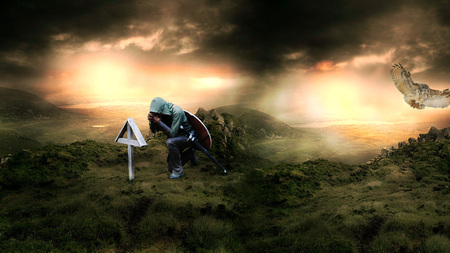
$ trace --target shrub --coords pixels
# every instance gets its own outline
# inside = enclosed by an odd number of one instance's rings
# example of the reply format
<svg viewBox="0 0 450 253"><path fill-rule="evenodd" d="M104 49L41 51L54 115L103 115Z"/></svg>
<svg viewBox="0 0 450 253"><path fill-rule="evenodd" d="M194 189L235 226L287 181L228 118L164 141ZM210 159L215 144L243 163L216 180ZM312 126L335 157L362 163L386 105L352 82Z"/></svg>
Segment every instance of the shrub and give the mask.
<svg viewBox="0 0 450 253"><path fill-rule="evenodd" d="M78 249L84 251L86 250L93 251L102 247L118 243L121 241L122 235L120 228L117 222L107 220L102 218L77 220L67 220L60 218L47 217L41 220L29 221L20 221L12 225L4 234L5 240L13 247L25 248L38 246L47 248L54 247L63 251ZM30 252L26 250L22 252ZM45 252L47 250L41 250ZM0 245L4 243L3 241Z"/></svg>
<svg viewBox="0 0 450 253"><path fill-rule="evenodd" d="M0 252L62 252L55 248L54 248L52 244L48 242L37 240L28 239L24 241L19 241L15 239L11 239L4 241L0 241Z"/></svg>
<svg viewBox="0 0 450 253"><path fill-rule="evenodd" d="M4 164L4 168L0 169L0 188L5 189L19 189L25 186L45 186L54 184L59 185L66 185L72 180L78 178L89 169L89 164L94 164L101 166L122 162L127 159L126 148L119 146L97 142L90 140L79 141L63 146L50 144L41 148L30 151L22 151L12 157Z"/></svg>
<svg viewBox="0 0 450 253"><path fill-rule="evenodd" d="M373 253L396 252L410 252L413 250L413 246L409 238L402 232L392 232L386 233L381 235L376 238L372 244L371 250Z"/></svg>
<svg viewBox="0 0 450 253"><path fill-rule="evenodd" d="M194 252L197 252L203 250L209 250L220 249L228 246L232 239L233 235L233 230L231 225L225 222L221 221L209 216L201 216L192 222L188 229L186 239L186 243L188 248Z"/></svg>
<svg viewBox="0 0 450 253"><path fill-rule="evenodd" d="M315 177L304 170L301 170L301 165L295 165L281 164L268 169L265 171L265 175L264 180L266 188L274 189L279 195L286 196L294 196L299 198L310 197L317 190L321 189L319 180Z"/></svg>
<svg viewBox="0 0 450 253"><path fill-rule="evenodd" d="M444 235L434 235L428 238L425 242L422 247L422 251L425 253L433 253L450 252L450 241L448 237Z"/></svg>

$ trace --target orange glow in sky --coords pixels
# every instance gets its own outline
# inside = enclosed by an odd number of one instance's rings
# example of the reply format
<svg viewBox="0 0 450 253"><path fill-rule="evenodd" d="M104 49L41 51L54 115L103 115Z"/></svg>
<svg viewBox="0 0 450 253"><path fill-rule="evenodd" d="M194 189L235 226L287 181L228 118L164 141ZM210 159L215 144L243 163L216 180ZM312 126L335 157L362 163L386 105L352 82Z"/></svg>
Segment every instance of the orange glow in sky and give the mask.
<svg viewBox="0 0 450 253"><path fill-rule="evenodd" d="M61 67L50 75L46 82L54 84L59 90L56 96L46 98L52 101L60 101L58 105L95 103L108 105L125 103L148 104L153 97L159 96L178 105L209 108L240 103L237 99L241 94L246 78L237 74L231 66L224 65L187 64L171 62L153 63L139 61L124 54L88 53L59 63ZM403 95L399 93L390 79L388 67L368 76L360 68L381 61L389 66L392 50L379 56L373 55L356 57L350 61L337 64L331 61L321 61L312 69L295 73L282 74L268 86L260 98L252 101L267 112L278 116L282 119L292 119L292 114L306 114L312 121L361 122L418 122L448 117L448 111L441 109L413 110L403 101Z"/></svg>
<svg viewBox="0 0 450 253"><path fill-rule="evenodd" d="M60 105L83 103L100 103L111 104L114 100L118 103L127 102L146 103L156 96L160 96L179 104L203 101L207 103L212 102L229 104L233 102L234 97L233 92L239 85L239 81L233 76L231 68L226 66L185 65L168 62L159 64L150 64L132 60L125 55L101 54L87 54L76 57L69 62L60 62L60 70L53 72L45 81L60 89L52 95L46 98Z"/></svg>
<svg viewBox="0 0 450 253"><path fill-rule="evenodd" d="M263 102L276 107L270 112L275 115L279 115L282 120L295 124L295 117L307 122L335 122L332 124L372 124L413 123L439 120L448 121L449 109L435 108L427 108L423 110L412 109L404 101L403 96L396 88L389 77L389 67L374 75L367 75L363 71L358 73L358 69L346 67L352 63L334 65L329 60L315 67L320 71L302 73L279 80L281 84L265 97ZM354 62L359 66L365 61L379 61L380 57L371 56Z"/></svg>

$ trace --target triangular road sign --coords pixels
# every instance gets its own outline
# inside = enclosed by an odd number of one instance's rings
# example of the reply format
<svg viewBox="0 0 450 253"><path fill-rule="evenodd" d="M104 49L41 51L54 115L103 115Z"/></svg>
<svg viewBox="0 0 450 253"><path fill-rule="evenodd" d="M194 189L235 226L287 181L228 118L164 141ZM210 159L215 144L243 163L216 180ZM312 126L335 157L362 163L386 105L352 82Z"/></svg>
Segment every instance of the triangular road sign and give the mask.
<svg viewBox="0 0 450 253"><path fill-rule="evenodd" d="M126 144L139 147L147 146L147 144L138 127L133 118L128 118L118 135L115 141L119 143ZM125 134L126 132L127 134L127 138L123 138ZM135 140L133 137L134 135L136 138Z"/></svg>

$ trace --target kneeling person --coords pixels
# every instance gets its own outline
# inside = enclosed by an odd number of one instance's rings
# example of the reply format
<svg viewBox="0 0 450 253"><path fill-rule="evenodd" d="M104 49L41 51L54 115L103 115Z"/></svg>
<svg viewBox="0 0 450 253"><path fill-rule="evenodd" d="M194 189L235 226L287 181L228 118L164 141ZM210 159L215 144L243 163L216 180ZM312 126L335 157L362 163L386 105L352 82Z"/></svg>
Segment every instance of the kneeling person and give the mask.
<svg viewBox="0 0 450 253"><path fill-rule="evenodd" d="M153 134L160 130L168 136L166 143L169 153L167 161L168 161L168 168L171 173L170 178L174 179L183 176L183 165L190 160L195 166L197 162L197 158L195 156L195 151L192 147L192 143L186 135L192 128L187 119L182 109L178 106L166 101L159 97L157 97L152 100L148 117L150 128Z"/></svg>

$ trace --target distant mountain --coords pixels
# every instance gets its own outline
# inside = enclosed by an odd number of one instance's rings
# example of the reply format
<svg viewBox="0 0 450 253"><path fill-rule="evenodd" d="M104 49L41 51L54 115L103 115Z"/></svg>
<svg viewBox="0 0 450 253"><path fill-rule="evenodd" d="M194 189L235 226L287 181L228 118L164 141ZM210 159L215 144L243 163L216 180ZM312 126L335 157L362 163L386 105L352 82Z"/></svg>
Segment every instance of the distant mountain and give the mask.
<svg viewBox="0 0 450 253"><path fill-rule="evenodd" d="M219 114L226 113L231 114L237 117L239 117L245 113L249 112L254 110L252 106L244 104L237 104L235 105L231 105L223 106L215 108L215 109Z"/></svg>
<svg viewBox="0 0 450 253"><path fill-rule="evenodd" d="M294 129L284 122L280 120L275 117L260 111L253 109L252 110L250 105L244 105L232 105L224 106L213 109L215 111L220 115L225 114L230 114L239 119L246 129L251 136L258 137L268 137L266 138L280 137L291 134L293 133Z"/></svg>
<svg viewBox="0 0 450 253"><path fill-rule="evenodd" d="M35 95L31 93L20 90L6 88L0 87L0 120L5 121L15 120L46 119L50 119L57 118L61 116L67 112L61 109L42 98Z"/></svg>
<svg viewBox="0 0 450 253"><path fill-rule="evenodd" d="M239 117L244 123L248 125L249 133L258 137L267 137L271 138L276 137L281 137L292 134L294 130L289 125L274 117L268 114L255 110L250 110L252 111L246 112Z"/></svg>

